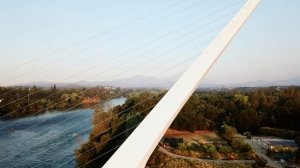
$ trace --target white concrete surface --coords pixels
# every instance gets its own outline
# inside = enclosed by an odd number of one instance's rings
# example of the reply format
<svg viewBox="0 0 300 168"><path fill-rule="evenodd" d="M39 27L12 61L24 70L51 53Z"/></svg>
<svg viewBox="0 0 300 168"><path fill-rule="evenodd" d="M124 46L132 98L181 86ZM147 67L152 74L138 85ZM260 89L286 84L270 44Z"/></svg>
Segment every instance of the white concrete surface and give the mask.
<svg viewBox="0 0 300 168"><path fill-rule="evenodd" d="M108 161L104 166L106 168L117 168L124 167L129 168L144 167L150 156L164 134L181 109L194 91L198 85L200 81L214 64L247 19L258 5L261 0L249 0L244 6L228 24L218 36L211 43L195 61L189 68L167 93L155 107L135 130L123 144Z"/></svg>

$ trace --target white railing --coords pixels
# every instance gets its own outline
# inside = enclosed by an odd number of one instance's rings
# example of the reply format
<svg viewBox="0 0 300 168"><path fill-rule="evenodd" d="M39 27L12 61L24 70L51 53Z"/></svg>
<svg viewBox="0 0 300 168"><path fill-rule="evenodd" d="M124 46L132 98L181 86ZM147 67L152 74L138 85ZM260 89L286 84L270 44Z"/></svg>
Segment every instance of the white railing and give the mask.
<svg viewBox="0 0 300 168"><path fill-rule="evenodd" d="M144 167L150 156L164 134L179 112L196 88L201 80L217 60L245 22L258 5L261 0L248 0L246 4L242 8L217 37L211 43L189 68L173 86L155 107L135 130L107 162L103 167L110 168L120 168L122 167L127 168Z"/></svg>

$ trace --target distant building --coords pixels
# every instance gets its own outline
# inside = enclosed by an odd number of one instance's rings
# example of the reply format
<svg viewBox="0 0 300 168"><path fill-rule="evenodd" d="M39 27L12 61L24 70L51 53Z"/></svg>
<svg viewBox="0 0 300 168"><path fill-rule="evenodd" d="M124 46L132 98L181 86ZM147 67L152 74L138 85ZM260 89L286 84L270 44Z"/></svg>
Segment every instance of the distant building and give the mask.
<svg viewBox="0 0 300 168"><path fill-rule="evenodd" d="M298 148L298 146L294 140L277 139L262 139L263 142L266 143L267 147L268 150L275 153L280 153L280 152L284 153L286 152L291 153L295 152Z"/></svg>

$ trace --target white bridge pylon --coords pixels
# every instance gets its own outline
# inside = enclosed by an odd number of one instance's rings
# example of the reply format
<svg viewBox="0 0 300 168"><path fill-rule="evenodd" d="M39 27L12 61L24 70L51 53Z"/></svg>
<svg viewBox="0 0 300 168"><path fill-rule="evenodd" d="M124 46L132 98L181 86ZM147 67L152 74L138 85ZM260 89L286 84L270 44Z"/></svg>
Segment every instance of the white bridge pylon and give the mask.
<svg viewBox="0 0 300 168"><path fill-rule="evenodd" d="M120 147L107 162L104 166L106 168L137 168L144 167L155 148L179 112L195 90L201 80L217 60L245 22L257 7L261 0L248 0L244 6L240 10L218 35L209 45L180 78L140 124Z"/></svg>

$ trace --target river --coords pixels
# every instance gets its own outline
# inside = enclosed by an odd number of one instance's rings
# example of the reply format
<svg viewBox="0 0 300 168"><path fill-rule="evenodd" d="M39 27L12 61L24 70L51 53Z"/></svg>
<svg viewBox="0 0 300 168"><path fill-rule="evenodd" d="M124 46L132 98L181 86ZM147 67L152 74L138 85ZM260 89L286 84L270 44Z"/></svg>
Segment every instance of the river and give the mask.
<svg viewBox="0 0 300 168"><path fill-rule="evenodd" d="M44 168L53 167L73 168L76 167L76 163L74 153L74 151L80 147L80 144L85 142L88 140L89 134L92 128L92 120L94 109L81 109L79 110L64 112L54 111L37 116L7 121L0 121L0 168L11 168L15 167L17 168L21 167L26 168L40 167ZM102 104L105 111L112 107L123 104L127 98L119 98L110 100Z"/></svg>

